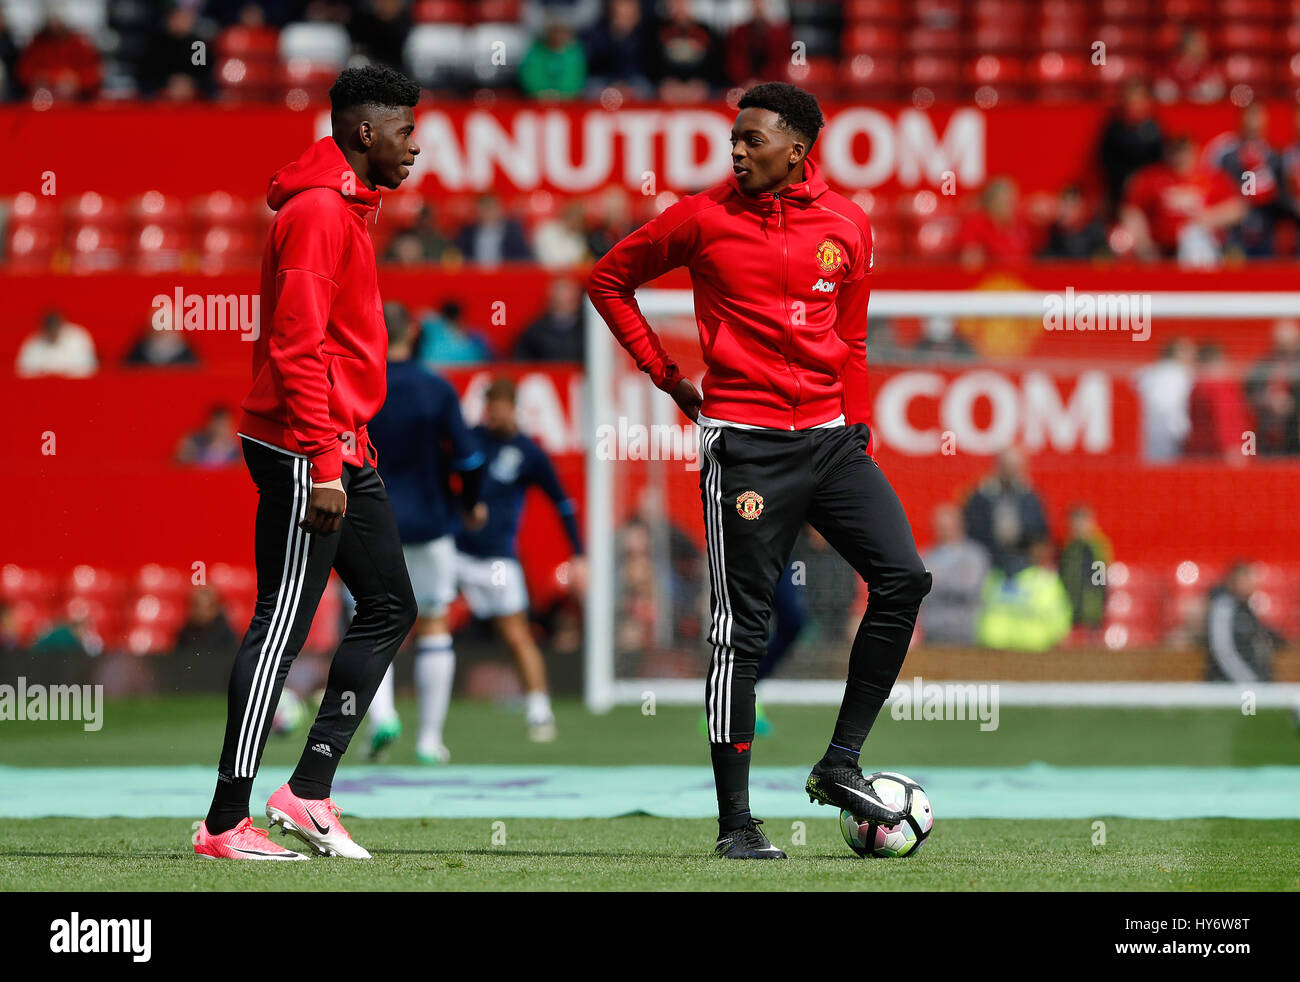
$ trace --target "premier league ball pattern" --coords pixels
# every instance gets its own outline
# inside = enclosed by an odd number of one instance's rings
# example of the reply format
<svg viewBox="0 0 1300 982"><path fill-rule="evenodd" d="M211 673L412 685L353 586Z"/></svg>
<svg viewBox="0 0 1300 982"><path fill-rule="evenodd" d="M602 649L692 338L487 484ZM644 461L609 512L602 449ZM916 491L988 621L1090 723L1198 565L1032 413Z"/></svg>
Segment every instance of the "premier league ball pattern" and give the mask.
<svg viewBox="0 0 1300 982"><path fill-rule="evenodd" d="M919 784L904 775L894 772L876 772L866 779L886 806L904 813L905 819L896 826L885 826L870 822L859 822L847 811L841 811L840 824L845 841L854 852L863 857L893 858L914 855L926 841L933 827L933 815L929 798Z"/></svg>

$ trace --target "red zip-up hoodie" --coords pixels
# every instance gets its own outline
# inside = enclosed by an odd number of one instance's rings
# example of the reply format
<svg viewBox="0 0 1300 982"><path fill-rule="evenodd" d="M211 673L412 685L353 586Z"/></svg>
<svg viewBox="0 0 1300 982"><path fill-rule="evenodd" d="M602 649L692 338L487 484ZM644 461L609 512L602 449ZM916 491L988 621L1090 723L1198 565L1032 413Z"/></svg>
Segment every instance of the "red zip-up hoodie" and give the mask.
<svg viewBox="0 0 1300 982"><path fill-rule="evenodd" d="M699 338L707 370L703 383L703 414L712 418L771 428L804 429L835 420L842 412L847 423L870 423L866 354L866 322L872 262L872 237L866 214L848 199L828 189L812 160L805 160L805 179L776 193L745 195L733 177L696 195L687 196L623 240L596 264L586 283L591 300L616 337L660 389L670 391L682 376L634 301L634 289L673 268L684 265L690 270Z"/></svg>
<svg viewBox="0 0 1300 982"><path fill-rule="evenodd" d="M266 200L276 214L263 255L261 274L261 330L253 346L253 384L243 403L239 433L310 458L312 480L319 483L339 478L344 461L359 466L377 461L365 427L381 407L386 395L387 334L378 287L374 249L366 222L379 206L380 191L365 188L331 137L315 142L298 161L277 171L270 183Z"/></svg>

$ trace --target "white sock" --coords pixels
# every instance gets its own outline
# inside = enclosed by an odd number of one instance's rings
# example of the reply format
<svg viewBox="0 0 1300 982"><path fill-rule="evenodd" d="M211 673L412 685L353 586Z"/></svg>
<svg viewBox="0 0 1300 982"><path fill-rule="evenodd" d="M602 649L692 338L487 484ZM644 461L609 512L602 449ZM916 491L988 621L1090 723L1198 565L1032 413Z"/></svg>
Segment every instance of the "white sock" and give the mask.
<svg viewBox="0 0 1300 982"><path fill-rule="evenodd" d="M397 719L394 695L394 669L390 664L371 702L368 714L372 734L381 725Z"/></svg>
<svg viewBox="0 0 1300 982"><path fill-rule="evenodd" d="M526 693L526 721L530 726L553 721L553 716L549 694L543 690L537 690Z"/></svg>
<svg viewBox="0 0 1300 982"><path fill-rule="evenodd" d="M455 658L451 634L445 633L418 638L415 670L420 716L418 747L431 748L443 745L443 730L448 710L455 670Z"/></svg>

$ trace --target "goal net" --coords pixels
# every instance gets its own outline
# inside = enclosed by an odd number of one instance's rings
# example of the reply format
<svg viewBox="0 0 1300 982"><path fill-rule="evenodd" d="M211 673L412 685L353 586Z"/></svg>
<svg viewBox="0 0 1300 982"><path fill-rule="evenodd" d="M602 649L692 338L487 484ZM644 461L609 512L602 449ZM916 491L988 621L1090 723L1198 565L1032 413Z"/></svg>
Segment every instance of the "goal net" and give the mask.
<svg viewBox="0 0 1300 982"><path fill-rule="evenodd" d="M1260 586L1251 603L1279 632L1300 634L1300 553L1291 518L1300 458L1271 455L1251 425L1213 455L1163 454L1150 431L1161 397L1151 371L1164 360L1188 359L1183 342L1199 353L1186 364L1189 381L1225 373L1250 408L1252 378L1267 359L1279 321L1300 313L1300 293L1159 292L1123 297L1088 293L976 290L873 293L868 341L876 456L903 501L924 555L934 541L934 511L945 502L961 508L1009 445L1022 449L1057 552L1071 534L1070 516L1080 504L1090 508L1105 542L1103 615L1043 653L930 642L923 621L900 677L1000 683L1003 703L1237 705L1242 687L1207 684L1203 638L1206 595L1237 557L1256 562ZM588 444L586 513L590 579L585 630L585 701L595 711L638 701L701 704L707 661L710 599L699 486L699 431L641 373L588 305ZM793 553L791 572L805 621L791 652L758 693L767 702L839 702L851 641L869 597L862 581L813 529L805 528ZM689 290L639 290L638 303L671 355L698 386L704 373ZM1263 704L1300 700L1300 685L1254 686ZM1284 650L1279 677L1300 677Z"/></svg>

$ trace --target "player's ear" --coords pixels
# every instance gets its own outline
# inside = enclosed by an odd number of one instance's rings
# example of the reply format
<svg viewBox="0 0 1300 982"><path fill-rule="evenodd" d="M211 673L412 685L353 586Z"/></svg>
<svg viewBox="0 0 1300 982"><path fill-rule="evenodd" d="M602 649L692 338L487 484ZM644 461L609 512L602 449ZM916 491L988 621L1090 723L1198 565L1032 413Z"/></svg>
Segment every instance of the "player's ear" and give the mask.
<svg viewBox="0 0 1300 982"><path fill-rule="evenodd" d="M358 136L363 147L368 148L373 145L377 137L377 135L374 128L369 120L361 120L357 129Z"/></svg>

